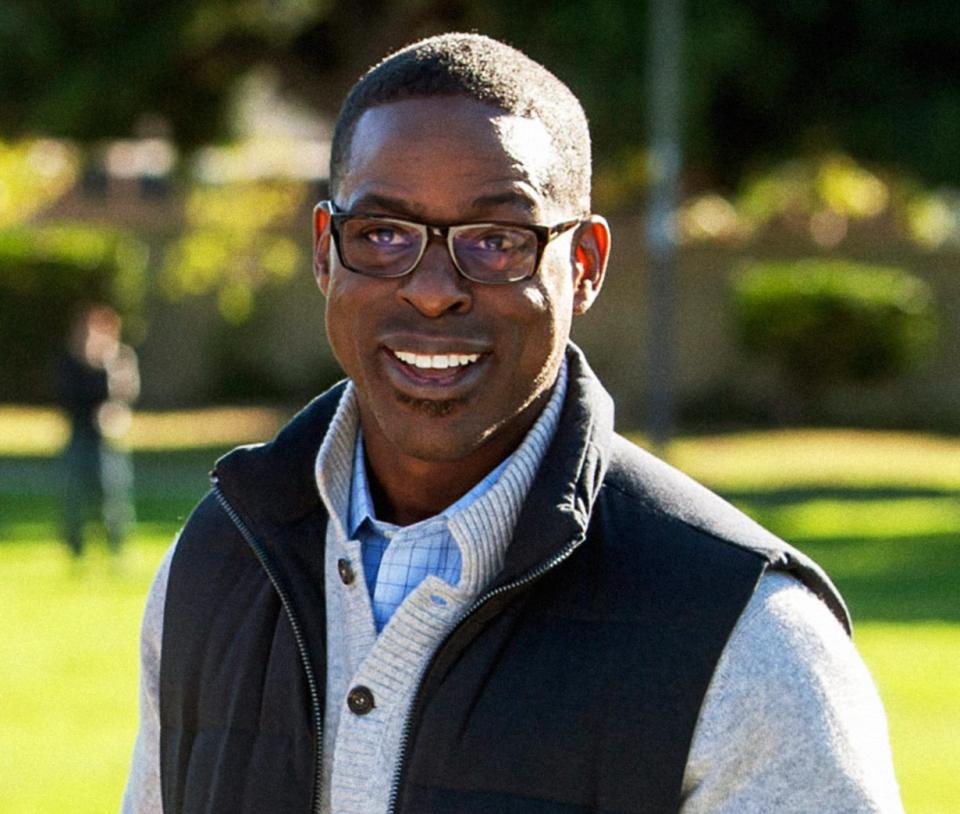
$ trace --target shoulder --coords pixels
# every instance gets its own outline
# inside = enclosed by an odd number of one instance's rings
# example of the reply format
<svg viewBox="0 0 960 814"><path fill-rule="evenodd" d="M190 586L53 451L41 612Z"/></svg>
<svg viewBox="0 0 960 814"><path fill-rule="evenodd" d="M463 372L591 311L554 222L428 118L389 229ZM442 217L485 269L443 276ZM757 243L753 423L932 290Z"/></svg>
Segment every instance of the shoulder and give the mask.
<svg viewBox="0 0 960 814"><path fill-rule="evenodd" d="M613 439L610 461L601 492L609 522L625 533L631 529L644 528L648 534L653 533L673 550L700 559L758 558L764 568L788 573L797 578L822 600L846 629L850 629L849 615L841 597L824 571L811 559L754 521L721 497L670 465L618 435Z"/></svg>
<svg viewBox="0 0 960 814"><path fill-rule="evenodd" d="M685 812L804 811L816 810L857 811L899 811L899 797L893 772L884 713L871 677L848 636L829 609L801 584L787 575L774 573L764 576L734 629L717 666L701 710L684 780Z"/></svg>
<svg viewBox="0 0 960 814"><path fill-rule="evenodd" d="M764 576L732 633L716 679L719 689L726 692L745 687L747 674L766 676L769 683L787 690L794 699L810 699L817 695L816 685L829 684L839 688L845 684L850 687L870 684L869 676L850 638L824 604L800 582L786 574L773 572Z"/></svg>
<svg viewBox="0 0 960 814"><path fill-rule="evenodd" d="M635 556L648 568L648 563L656 563L658 568L700 573L699 581L711 582L723 574L744 573L750 581L750 591L762 572L774 560L770 552L779 552L785 544L718 496L658 458L617 436L613 444L610 462L598 498L598 508L605 547L618 551L626 561Z"/></svg>
<svg viewBox="0 0 960 814"><path fill-rule="evenodd" d="M185 563L197 563L197 560L216 560L224 557L231 548L237 548L243 541L237 528L225 511L214 492L210 491L200 501L191 513L179 535L170 569L178 576Z"/></svg>
<svg viewBox="0 0 960 814"><path fill-rule="evenodd" d="M188 519L180 533L167 570L165 616L168 622L176 618L176 625L183 625L186 619L192 619L202 626L205 614L213 613L224 595L228 594L240 581L258 572L257 560L236 526L224 510L214 493L210 492L201 500Z"/></svg>
<svg viewBox="0 0 960 814"><path fill-rule="evenodd" d="M636 510L651 512L665 520L688 526L691 530L724 541L748 546L759 551L779 550L785 543L704 486L660 459L619 435L614 438L610 465L603 486L611 491L621 510L630 511L631 506Z"/></svg>

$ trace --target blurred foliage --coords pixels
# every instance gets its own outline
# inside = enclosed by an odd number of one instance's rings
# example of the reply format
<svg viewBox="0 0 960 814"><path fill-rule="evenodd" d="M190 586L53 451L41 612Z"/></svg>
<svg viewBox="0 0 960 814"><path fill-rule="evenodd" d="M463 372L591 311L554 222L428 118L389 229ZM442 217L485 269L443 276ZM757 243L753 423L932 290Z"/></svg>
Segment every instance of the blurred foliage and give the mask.
<svg viewBox="0 0 960 814"><path fill-rule="evenodd" d="M142 328L142 306L148 252L143 244L115 231L85 226L59 226L43 228L15 228L0 232L0 345L5 351L0 357L0 377L5 401L39 401L49 396L50 365L65 348L70 321L82 304L104 302L113 305L124 317L126 330L136 335Z"/></svg>
<svg viewBox="0 0 960 814"><path fill-rule="evenodd" d="M762 223L782 214L807 215L819 211L828 210L843 218L861 219L876 216L885 210L889 202L889 189L882 180L847 156L834 154L817 161L794 160L775 168L769 172L748 177L737 200L740 210L755 223Z"/></svg>
<svg viewBox="0 0 960 814"><path fill-rule="evenodd" d="M913 370L931 349L936 327L932 296L927 284L902 270L838 260L809 259L746 264L733 278L733 314L739 341L747 352L772 360L790 387L790 397L798 417L803 417L830 385L881 381Z"/></svg>
<svg viewBox="0 0 960 814"><path fill-rule="evenodd" d="M289 181L265 181L229 184L220 186L198 185L189 191L186 201L184 233L167 246L159 283L171 299L215 292L220 313L228 322L243 322L253 309L255 292L264 284L286 280L293 276L303 260L298 242L290 237L292 222L306 198L307 188L305 184Z"/></svg>
<svg viewBox="0 0 960 814"><path fill-rule="evenodd" d="M143 112L153 110L170 118L180 136L188 142L213 136L219 124L220 99L233 79L233 70L212 51L187 40L188 25L197 13L197 3L190 0L86 0L82 3L48 3L41 0L11 0L0 5L0 84L4 89L4 103L0 108L0 130L6 134L41 132L84 140L130 135L132 125Z"/></svg>
<svg viewBox="0 0 960 814"><path fill-rule="evenodd" d="M581 97L590 118L596 150L595 195L599 211L635 208L649 180L646 131L648 4L616 0L563 0L547 5L529 0L353 0L85 0L80 4L50 4L36 0L10 0L0 5L0 139L0 188L0 230L45 218L44 209L72 187L80 209L90 200L106 219L123 207L125 222L154 245L157 291L171 298L214 298L223 321L217 328L232 341L271 300L257 297L309 267L305 206L315 189L293 179L323 162L314 151L323 137L287 153L264 142L237 147L228 117L253 77L276 76L279 95L332 118L355 77L392 48L442 30L478 30L514 44L552 68ZM906 241L930 250L960 249L960 195L948 186L960 182L960 73L954 55L960 42L960 6L925 0L909 4L880 0L848 0L844 3L687 0L686 14L685 200L680 220L684 239L749 244L782 237L796 249L850 249L875 240ZM170 199L138 208L132 196L146 166L175 165L162 179ZM85 199L76 184L83 156L96 160L104 155L101 197ZM152 162L132 149L170 136L176 147ZM237 343L237 358L250 355Z"/></svg>
<svg viewBox="0 0 960 814"><path fill-rule="evenodd" d="M129 135L143 112L154 112L169 122L180 145L197 146L224 134L226 105L237 80L265 64L276 70L288 89L331 117L354 79L387 51L425 35L451 29L475 29L509 41L551 67L581 97L591 119L598 156L600 189L616 187L610 195L628 202L642 186L649 6L627 0L559 0L548 5L531 0L351 0L87 0L80 4L52 4L36 0L7 0L0 8L0 84L4 89L0 132L8 136L39 131L86 140ZM931 183L960 183L960 62L960 4L931 0L846 0L842 3L687 0L686 7L686 151L694 188L734 189L745 174L793 155L839 149L862 160L907 169Z"/></svg>
<svg viewBox="0 0 960 814"><path fill-rule="evenodd" d="M24 221L69 190L76 182L79 164L79 155L77 150L61 142L49 139L29 139L11 143L0 142L0 230Z"/></svg>
<svg viewBox="0 0 960 814"><path fill-rule="evenodd" d="M927 192L921 191L914 195L907 203L905 214L909 232L915 242L923 248L934 250L946 245L960 246L960 194L954 191Z"/></svg>
<svg viewBox="0 0 960 814"><path fill-rule="evenodd" d="M681 236L686 241L746 242L772 230L783 237L798 238L828 249L836 248L858 230L871 229L886 241L907 241L921 248L929 250L960 246L960 195L952 191L925 188L916 178L902 173L868 168L846 154L831 152L812 158L796 158L746 176L735 195L726 197L714 191L692 196L682 203L680 215Z"/></svg>

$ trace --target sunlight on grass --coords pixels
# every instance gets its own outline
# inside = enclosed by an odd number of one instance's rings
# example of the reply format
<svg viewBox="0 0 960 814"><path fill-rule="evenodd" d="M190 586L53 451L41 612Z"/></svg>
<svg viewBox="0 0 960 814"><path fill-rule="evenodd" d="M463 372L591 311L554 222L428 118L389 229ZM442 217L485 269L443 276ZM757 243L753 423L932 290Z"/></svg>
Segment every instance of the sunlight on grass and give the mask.
<svg viewBox="0 0 960 814"><path fill-rule="evenodd" d="M267 408L202 408L204 409L163 412L134 412L132 425L124 440L124 445L137 450L163 450L210 446L229 446L267 440L275 434L287 416L283 411ZM0 406L0 455L41 456L55 455L61 451L68 438L68 425L62 413L55 409L12 406Z"/></svg>
<svg viewBox="0 0 960 814"><path fill-rule="evenodd" d="M277 432L286 416L278 410L264 408L207 408L201 410L148 413L141 412L135 413L128 439L129 446L138 450L156 450L175 449L193 446L227 446L268 440Z"/></svg>
<svg viewBox="0 0 960 814"><path fill-rule="evenodd" d="M958 749L958 730L960 726L960 694L957 690L960 673L960 625L864 623L857 628L856 642L875 679L887 709L895 760L906 810L912 814L955 814L960 808L960 775L957 771Z"/></svg>
<svg viewBox="0 0 960 814"><path fill-rule="evenodd" d="M46 455L53 454L61 450L67 441L69 431L67 422L62 413L54 408L40 408L0 405L0 454L9 455Z"/></svg>
<svg viewBox="0 0 960 814"><path fill-rule="evenodd" d="M786 538L813 540L847 536L855 530L857 538L871 537L886 539L950 533L960 529L960 499L956 496L933 498L892 498L859 500L853 499L813 499L787 505L781 508L765 510L763 518Z"/></svg>
<svg viewBox="0 0 960 814"><path fill-rule="evenodd" d="M728 435L680 438L669 446L667 457L671 463L694 477L720 489L772 489L825 484L841 486L901 486L913 488L960 488L960 438L931 436L919 433L904 433L858 430L784 430L780 431L734 433Z"/></svg>

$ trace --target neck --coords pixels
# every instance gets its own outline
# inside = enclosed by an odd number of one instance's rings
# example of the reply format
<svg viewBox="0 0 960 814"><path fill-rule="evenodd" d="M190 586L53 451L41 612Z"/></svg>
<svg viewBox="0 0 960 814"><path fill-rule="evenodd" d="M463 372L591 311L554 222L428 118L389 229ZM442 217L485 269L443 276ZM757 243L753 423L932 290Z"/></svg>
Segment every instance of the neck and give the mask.
<svg viewBox="0 0 960 814"><path fill-rule="evenodd" d="M367 468L370 491L378 518L402 526L408 525L438 514L470 490L489 471L496 466L496 462L475 476L465 477L463 468L456 464L440 465L414 460L410 460L410 465L393 471L400 477L380 478L368 455Z"/></svg>
<svg viewBox="0 0 960 814"><path fill-rule="evenodd" d="M549 390L537 399L508 427L502 428L489 439L465 456L455 460L427 460L406 454L383 433L374 420L364 420L363 409L361 415L369 487L378 518L399 525L407 525L436 515L464 495L517 448L549 399Z"/></svg>

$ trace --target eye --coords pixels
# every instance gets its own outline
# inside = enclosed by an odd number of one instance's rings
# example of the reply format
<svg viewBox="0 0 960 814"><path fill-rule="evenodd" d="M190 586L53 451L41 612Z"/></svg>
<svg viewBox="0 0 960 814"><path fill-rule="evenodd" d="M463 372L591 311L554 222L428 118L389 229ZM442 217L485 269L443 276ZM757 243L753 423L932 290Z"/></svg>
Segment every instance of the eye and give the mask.
<svg viewBox="0 0 960 814"><path fill-rule="evenodd" d="M515 251L525 243L525 234L515 229L503 228L488 228L477 234L468 234L463 236L473 245L474 250L495 253L505 253Z"/></svg>
<svg viewBox="0 0 960 814"><path fill-rule="evenodd" d="M511 239L511 235L504 233L492 233L483 237L480 242L480 246L486 250L491 251L507 251L515 246L515 241Z"/></svg>
<svg viewBox="0 0 960 814"><path fill-rule="evenodd" d="M375 245L384 247L393 246L400 246L409 244L409 235L403 230L389 224L378 224L369 227L362 232L362 237Z"/></svg>

